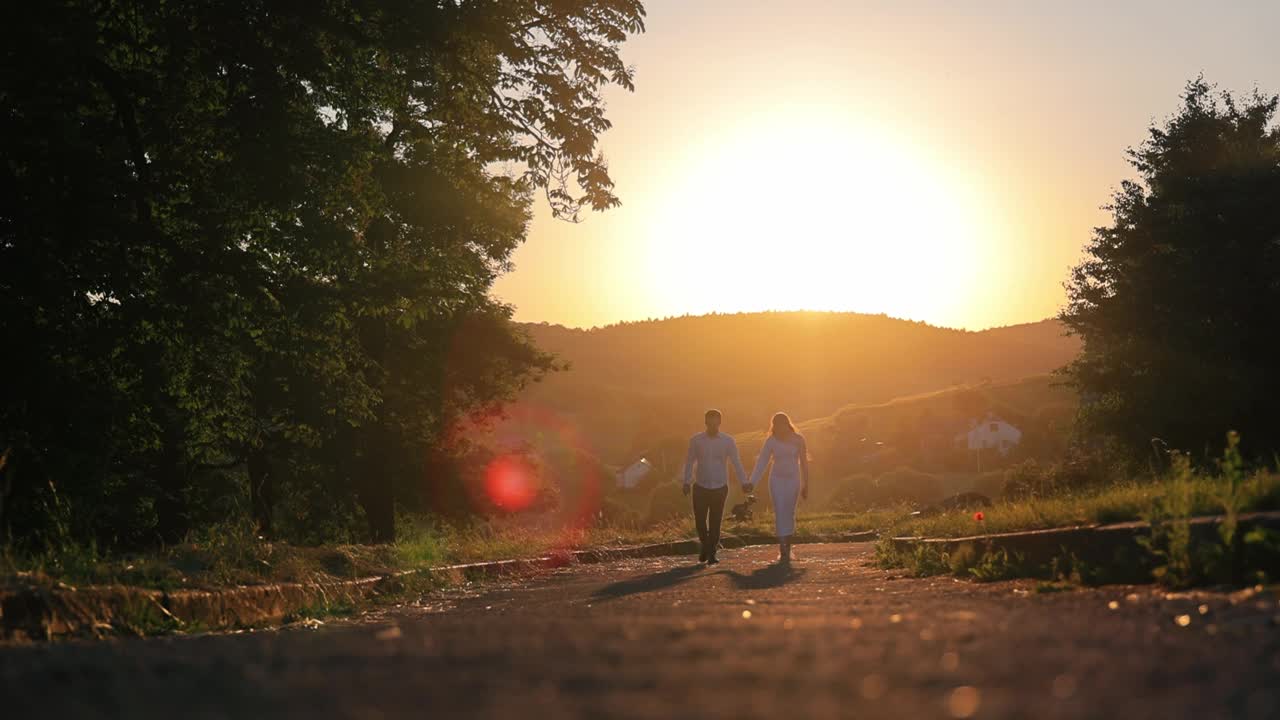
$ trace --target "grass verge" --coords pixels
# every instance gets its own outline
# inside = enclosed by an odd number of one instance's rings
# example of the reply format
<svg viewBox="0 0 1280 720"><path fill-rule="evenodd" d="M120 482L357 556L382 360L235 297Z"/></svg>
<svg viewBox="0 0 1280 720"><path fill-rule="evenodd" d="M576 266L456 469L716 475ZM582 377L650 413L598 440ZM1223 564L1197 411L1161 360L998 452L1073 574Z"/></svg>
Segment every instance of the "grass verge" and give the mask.
<svg viewBox="0 0 1280 720"><path fill-rule="evenodd" d="M458 563L538 557L560 550L614 547L688 539L694 535L688 517L644 525L633 523L566 528L560 518L548 517L501 519L453 527L414 517L401 517L399 540L390 546L336 545L309 547L262 540L247 522L231 522L190 537L186 543L141 555L105 557L92 547L53 543L41 553L20 557L0 553L0 584L127 585L155 589L206 589L277 582L332 582ZM949 511L921 518L906 505L855 512L805 512L802 504L797 540L871 530L886 536L961 537L1025 530L1146 520L1155 528L1146 550L1158 560L1157 579L1172 585L1201 583L1224 577L1247 582L1260 562L1280 552L1280 539L1264 532L1236 533L1234 517L1245 512L1280 509L1280 474L1272 472L1245 474L1231 448L1215 474L1194 473L1184 459L1161 481L1135 481L1013 501L1001 501L983 510L980 520L970 511ZM906 568L913 574L951 573L983 580L1034 575L1055 582L1063 579L1106 580L1109 574L1063 556L1056 567L1027 568L1017 557L988 556L981 547L940 558L923 549L908 557L881 543L877 556L883 565ZM1218 547L1192 549L1187 537L1186 518L1209 514L1227 514ZM749 523L725 522L724 533L766 542L773 538L773 517L764 511Z"/></svg>
<svg viewBox="0 0 1280 720"><path fill-rule="evenodd" d="M920 576L947 573L986 581L1022 577L1042 578L1050 589L1073 584L1156 581L1171 587L1211 584L1248 584L1272 582L1280 575L1280 532L1260 526L1245 528L1240 523L1241 514L1280 509L1280 474L1265 471L1247 474L1238 452L1238 438L1232 433L1217 473L1197 473L1186 456L1174 455L1169 472L1155 482L1130 483L1017 502L1002 502L979 513L953 512L925 518L907 518L892 524L876 551L880 566L905 569L909 574ZM1031 563L1001 548L990 539L944 545L917 543L909 551L886 536L960 538L1023 530L1113 523L1140 519L1150 523L1150 533L1127 546L1121 545L1107 560L1090 566L1065 549L1049 562ZM1191 518L1210 515L1222 520L1197 532Z"/></svg>

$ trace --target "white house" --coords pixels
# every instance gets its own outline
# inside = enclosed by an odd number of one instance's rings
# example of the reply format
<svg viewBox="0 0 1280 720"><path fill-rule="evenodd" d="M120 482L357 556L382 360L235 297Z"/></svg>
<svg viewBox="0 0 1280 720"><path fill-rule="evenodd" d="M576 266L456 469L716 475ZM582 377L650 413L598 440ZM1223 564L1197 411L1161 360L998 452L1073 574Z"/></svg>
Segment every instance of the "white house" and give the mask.
<svg viewBox="0 0 1280 720"><path fill-rule="evenodd" d="M640 481L650 473L653 469L652 465L645 457L639 460L616 474L617 487L628 489L636 487Z"/></svg>
<svg viewBox="0 0 1280 720"><path fill-rule="evenodd" d="M1022 433L1019 429L1007 422L993 415L988 415L984 420L975 422L969 431L957 436L957 442L964 445L970 450L995 449L1002 455L1006 454L1021 441Z"/></svg>

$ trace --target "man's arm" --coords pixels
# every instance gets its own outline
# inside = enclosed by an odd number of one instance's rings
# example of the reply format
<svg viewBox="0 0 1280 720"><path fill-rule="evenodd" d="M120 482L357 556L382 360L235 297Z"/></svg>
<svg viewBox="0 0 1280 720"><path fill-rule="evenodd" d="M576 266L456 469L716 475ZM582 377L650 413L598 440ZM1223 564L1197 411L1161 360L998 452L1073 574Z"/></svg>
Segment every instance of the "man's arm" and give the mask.
<svg viewBox="0 0 1280 720"><path fill-rule="evenodd" d="M685 493L688 494L692 480L693 470L697 455L696 448L697 435L690 439L683 472L683 488Z"/></svg>

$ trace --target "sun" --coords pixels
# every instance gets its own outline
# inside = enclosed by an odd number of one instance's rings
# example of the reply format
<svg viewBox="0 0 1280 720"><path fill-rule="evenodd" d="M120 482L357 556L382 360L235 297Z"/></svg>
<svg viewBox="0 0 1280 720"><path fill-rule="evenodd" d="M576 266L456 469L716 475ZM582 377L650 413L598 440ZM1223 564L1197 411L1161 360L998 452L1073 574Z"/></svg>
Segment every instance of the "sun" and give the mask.
<svg viewBox="0 0 1280 720"><path fill-rule="evenodd" d="M985 261L975 218L979 206L974 185L934 165L917 148L897 136L846 122L816 123L808 119L782 118L757 123L709 142L681 170L651 227L646 253L656 303L670 314L800 309L882 312L901 317L961 325L965 317L976 274Z"/></svg>

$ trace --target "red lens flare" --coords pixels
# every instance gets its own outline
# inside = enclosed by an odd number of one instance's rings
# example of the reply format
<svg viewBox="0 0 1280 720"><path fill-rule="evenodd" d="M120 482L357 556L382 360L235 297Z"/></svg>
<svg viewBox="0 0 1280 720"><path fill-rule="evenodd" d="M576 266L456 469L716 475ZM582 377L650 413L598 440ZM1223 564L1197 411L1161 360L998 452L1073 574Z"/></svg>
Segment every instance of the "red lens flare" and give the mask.
<svg viewBox="0 0 1280 720"><path fill-rule="evenodd" d="M482 437L486 445L502 454L484 467L482 482L472 485L475 501L480 505L506 513L546 510L536 520L554 524L561 536L552 548L556 550L571 550L581 545L583 531L599 522L605 488L613 482L580 434L574 420L534 401L521 401L504 407L501 418L491 423L462 420L450 433L451 437L467 438Z"/></svg>
<svg viewBox="0 0 1280 720"><path fill-rule="evenodd" d="M502 456L492 461L486 469L484 486L487 497L497 507L510 512L520 511L529 507L535 499L537 491L535 474L529 464L519 457Z"/></svg>

